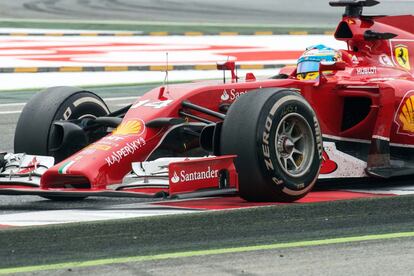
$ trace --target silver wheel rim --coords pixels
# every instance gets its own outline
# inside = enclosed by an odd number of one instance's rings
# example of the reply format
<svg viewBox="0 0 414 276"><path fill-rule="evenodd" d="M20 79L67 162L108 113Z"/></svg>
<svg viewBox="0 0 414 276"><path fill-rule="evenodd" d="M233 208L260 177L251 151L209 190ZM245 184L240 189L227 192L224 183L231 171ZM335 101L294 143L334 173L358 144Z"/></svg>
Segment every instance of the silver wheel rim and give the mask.
<svg viewBox="0 0 414 276"><path fill-rule="evenodd" d="M94 119L98 118L94 115L90 114L85 114L76 119L85 119L86 118L90 119Z"/></svg>
<svg viewBox="0 0 414 276"><path fill-rule="evenodd" d="M309 171L314 155L314 142L312 130L310 126L304 117L297 113L290 113L282 118L279 123L276 130L275 142L276 156L279 164L284 173L291 177L297 178L302 176Z"/></svg>

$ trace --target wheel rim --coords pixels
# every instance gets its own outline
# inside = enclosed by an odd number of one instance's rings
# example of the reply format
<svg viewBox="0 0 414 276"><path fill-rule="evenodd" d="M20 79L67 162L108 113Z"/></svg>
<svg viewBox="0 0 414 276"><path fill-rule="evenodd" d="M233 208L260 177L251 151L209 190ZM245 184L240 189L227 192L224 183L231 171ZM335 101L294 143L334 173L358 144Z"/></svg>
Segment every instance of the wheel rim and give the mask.
<svg viewBox="0 0 414 276"><path fill-rule="evenodd" d="M312 163L314 155L314 142L312 130L310 126L304 117L297 113L290 113L281 119L276 130L275 142L276 156L281 169L289 176L296 178L300 177L307 173Z"/></svg>

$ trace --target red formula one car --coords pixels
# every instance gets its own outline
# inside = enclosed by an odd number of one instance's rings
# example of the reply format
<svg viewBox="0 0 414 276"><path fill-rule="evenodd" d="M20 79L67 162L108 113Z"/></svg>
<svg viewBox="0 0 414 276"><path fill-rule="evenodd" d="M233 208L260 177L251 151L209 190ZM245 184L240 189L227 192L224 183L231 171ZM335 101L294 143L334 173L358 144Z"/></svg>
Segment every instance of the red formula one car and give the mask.
<svg viewBox="0 0 414 276"><path fill-rule="evenodd" d="M111 113L101 98L91 92L71 87L54 87L35 95L25 107L19 119L15 135L15 151L26 154L3 154L0 167L0 194L34 194L54 199L93 196L176 197L221 194L238 192L243 199L254 201L294 201L306 195L312 188L317 179L334 179L372 177L387 178L414 174L414 167L411 160L414 155L414 83L411 53L414 49L414 18L410 16L362 16L363 7L377 5L377 1L332 1L330 6L341 6L347 9L335 32L335 38L347 43L348 49L338 51L319 45L309 49L300 59L297 67L284 67L278 76L258 81L253 74L247 74L243 81L236 76L234 63L228 62L217 67L232 72L232 80L165 85L150 91L129 106Z"/></svg>

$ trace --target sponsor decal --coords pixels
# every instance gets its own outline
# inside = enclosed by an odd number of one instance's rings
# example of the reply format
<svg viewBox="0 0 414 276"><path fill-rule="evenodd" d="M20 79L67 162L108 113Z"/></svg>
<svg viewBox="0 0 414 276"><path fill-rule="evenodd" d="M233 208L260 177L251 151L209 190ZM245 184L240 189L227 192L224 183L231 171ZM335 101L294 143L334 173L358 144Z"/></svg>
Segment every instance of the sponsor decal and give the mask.
<svg viewBox="0 0 414 276"><path fill-rule="evenodd" d="M70 160L64 163L63 164L63 165L59 167L58 172L60 174L66 174L68 173L68 169L74 164L78 161L82 159L84 157L81 155L76 157L72 160Z"/></svg>
<svg viewBox="0 0 414 276"><path fill-rule="evenodd" d="M115 135L131 135L129 134L141 135L145 130L145 125L143 121L139 119L135 119L137 120L128 120L124 122L123 122L114 130L112 134Z"/></svg>
<svg viewBox="0 0 414 276"><path fill-rule="evenodd" d="M171 177L171 182L175 184L179 182L180 180L180 179L175 171L174 174L172 178Z"/></svg>
<svg viewBox="0 0 414 276"><path fill-rule="evenodd" d="M91 149L95 149L100 150L107 151L111 149L111 146L107 145L99 144L94 144L92 145L91 145L87 148Z"/></svg>
<svg viewBox="0 0 414 276"><path fill-rule="evenodd" d="M411 69L410 64L410 59L408 47L405 45L399 44L398 46L397 44L394 50L394 56L396 61L401 67L406 69L409 70Z"/></svg>
<svg viewBox="0 0 414 276"><path fill-rule="evenodd" d="M384 54L379 56L379 60L380 64L385 65L383 66L388 66L392 67L394 66L392 62L390 57L387 55Z"/></svg>
<svg viewBox="0 0 414 276"><path fill-rule="evenodd" d="M68 107L65 111L63 115L63 119L66 120L68 120L72 114L72 111L70 107Z"/></svg>
<svg viewBox="0 0 414 276"><path fill-rule="evenodd" d="M351 59L354 65L355 64L359 64L359 60L358 59L354 54L351 58Z"/></svg>
<svg viewBox="0 0 414 276"><path fill-rule="evenodd" d="M38 165L40 165L40 163L38 162L36 157L33 157L33 158L27 166L23 169L18 172L18 174L26 174L36 170Z"/></svg>
<svg viewBox="0 0 414 276"><path fill-rule="evenodd" d="M319 155L319 159L322 160L323 156L323 142L322 134L319 123L316 116L313 117L314 122L315 136L317 144L318 153Z"/></svg>
<svg viewBox="0 0 414 276"><path fill-rule="evenodd" d="M407 92L402 101L400 104L399 108L397 110L394 120L398 127L397 133L412 136L414 136L414 90L410 90L412 91Z"/></svg>
<svg viewBox="0 0 414 276"><path fill-rule="evenodd" d="M119 145L117 142L124 140L124 137L120 136L108 136L104 137L95 144L89 146L82 150L82 154L85 155L90 155L96 153L97 150L101 150L106 151L110 150L110 149L119 147Z"/></svg>
<svg viewBox="0 0 414 276"><path fill-rule="evenodd" d="M373 82L380 81L391 81L397 79L395 78L372 78L369 80ZM404 78L400 78L398 79L402 79Z"/></svg>
<svg viewBox="0 0 414 276"><path fill-rule="evenodd" d="M120 141L124 140L124 138L119 136L107 136L105 137L101 140L116 141Z"/></svg>
<svg viewBox="0 0 414 276"><path fill-rule="evenodd" d="M269 113L266 119L265 126L262 137L262 150L264 158L265 165L268 171L272 172L273 175L274 173L274 168L272 160L271 161L269 142L270 132L272 127L274 114L276 112L276 108L273 107ZM283 184L283 181L273 176L272 181L277 185L279 185Z"/></svg>
<svg viewBox="0 0 414 276"><path fill-rule="evenodd" d="M69 168L70 167L77 161L72 160L67 162L65 162L60 168L59 166L58 173L61 174L67 174L67 172Z"/></svg>
<svg viewBox="0 0 414 276"><path fill-rule="evenodd" d="M297 105L290 104L286 106L282 109L281 116L284 116L290 113L298 112L297 111L298 108Z"/></svg>
<svg viewBox="0 0 414 276"><path fill-rule="evenodd" d="M202 171L186 172L188 171L182 170L181 170L178 175L177 172L174 172L173 177L170 179L172 183L176 184L176 183L180 182L184 182L202 180L217 178L219 170L212 170L210 166L208 166L206 170Z"/></svg>
<svg viewBox="0 0 414 276"><path fill-rule="evenodd" d="M230 99L230 97L226 90L224 90L222 95L221 98L222 101L226 101Z"/></svg>
<svg viewBox="0 0 414 276"><path fill-rule="evenodd" d="M100 140L97 143L111 147L117 147L120 145L116 142L119 142L124 140L124 138L125 137L119 136L111 135L113 136L108 136L104 137Z"/></svg>
<svg viewBox="0 0 414 276"><path fill-rule="evenodd" d="M320 172L320 174L328 174L332 173L337 170L338 167L336 163L329 158L328 154L324 151L323 150L322 158L322 162Z"/></svg>
<svg viewBox="0 0 414 276"><path fill-rule="evenodd" d="M90 155L96 153L97 150L92 148L86 147L88 148L83 149L81 153L84 155Z"/></svg>
<svg viewBox="0 0 414 276"><path fill-rule="evenodd" d="M373 75L377 73L377 68L375 67L363 67L361 68L356 68L357 75Z"/></svg>
<svg viewBox="0 0 414 276"><path fill-rule="evenodd" d="M221 96L221 100L224 101L230 101L232 102L236 100L242 95L248 92L247 90L241 91L237 91L236 89L233 89L229 90L224 90Z"/></svg>
<svg viewBox="0 0 414 276"><path fill-rule="evenodd" d="M346 21L347 23L353 25L351 24L356 24L356 21L352 19L347 19Z"/></svg>
<svg viewBox="0 0 414 276"><path fill-rule="evenodd" d="M160 109L168 106L174 101L172 100L156 101L149 99L145 100L141 100L137 102L131 106L132 109L140 107L150 107L156 109Z"/></svg>
<svg viewBox="0 0 414 276"><path fill-rule="evenodd" d="M273 114L272 112L267 116L265 124L265 129L263 133L262 140L262 149L265 159L264 159L267 170L272 171L274 170L274 168L270 155L269 140L271 128L272 128L274 112Z"/></svg>
<svg viewBox="0 0 414 276"><path fill-rule="evenodd" d="M122 159L134 153L141 148L146 144L145 140L141 137L139 138L126 144L125 146L118 150L111 153L112 154L104 159L109 167L115 164L116 164L120 163Z"/></svg>

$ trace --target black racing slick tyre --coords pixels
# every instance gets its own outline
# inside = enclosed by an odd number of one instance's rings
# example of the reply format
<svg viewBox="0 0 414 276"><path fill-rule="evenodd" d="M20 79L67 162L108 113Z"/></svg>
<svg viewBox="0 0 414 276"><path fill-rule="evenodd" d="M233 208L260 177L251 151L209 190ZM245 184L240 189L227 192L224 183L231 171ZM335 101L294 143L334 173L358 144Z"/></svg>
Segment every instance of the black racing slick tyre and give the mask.
<svg viewBox="0 0 414 276"><path fill-rule="evenodd" d="M17 153L25 153L29 154L51 156L55 157L55 162L58 163L75 152L61 151L58 153L53 150L52 140L54 141L54 135L60 135L54 131L53 122L63 120L70 120L88 118L94 118L109 114L109 109L102 99L94 93L75 87L70 87L63 86L49 88L33 96L25 106L19 118L16 128L14 140L14 151Z"/></svg>
<svg viewBox="0 0 414 276"><path fill-rule="evenodd" d="M25 106L19 118L16 128L14 140L14 151L17 153L23 153L37 155L51 156L55 158L55 164L63 160L85 146L85 141L77 141L77 139L71 139L69 144L60 147L56 146L61 138L62 134L53 123L56 121L60 121L84 119L92 119L109 114L109 109L103 100L94 93L75 87L60 86L49 88L34 95ZM45 196L45 198L56 200L78 200L85 197Z"/></svg>
<svg viewBox="0 0 414 276"><path fill-rule="evenodd" d="M322 158L322 137L318 121L314 111L307 101L296 91L285 89L266 88L252 91L241 96L230 107L223 123L220 141L220 154L233 154L237 155L235 162L236 168L239 175L239 192L241 197L249 201L263 201L292 202L305 196L312 188L318 177Z"/></svg>

